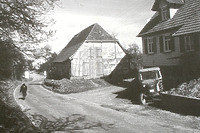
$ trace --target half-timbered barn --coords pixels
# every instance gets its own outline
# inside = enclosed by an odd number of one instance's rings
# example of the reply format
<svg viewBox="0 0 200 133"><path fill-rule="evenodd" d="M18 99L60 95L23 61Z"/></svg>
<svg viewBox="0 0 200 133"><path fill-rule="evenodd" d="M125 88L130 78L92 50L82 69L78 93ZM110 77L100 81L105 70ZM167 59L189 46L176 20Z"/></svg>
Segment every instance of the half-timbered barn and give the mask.
<svg viewBox="0 0 200 133"><path fill-rule="evenodd" d="M48 77L55 79L70 78L68 79L80 78L89 79L93 78L97 78L109 75L115 68L121 60L125 55L125 53L122 47L118 41L117 39L116 39L105 31L100 25L96 23L90 26L83 30L79 33L75 35L67 45L53 61L52 61L50 69L48 73Z"/></svg>

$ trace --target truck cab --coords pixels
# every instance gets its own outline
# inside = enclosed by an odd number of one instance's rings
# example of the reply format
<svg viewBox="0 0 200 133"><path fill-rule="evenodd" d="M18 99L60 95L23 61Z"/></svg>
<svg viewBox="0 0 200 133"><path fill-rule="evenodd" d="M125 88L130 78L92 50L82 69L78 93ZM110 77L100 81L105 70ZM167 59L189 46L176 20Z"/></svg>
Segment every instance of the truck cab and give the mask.
<svg viewBox="0 0 200 133"><path fill-rule="evenodd" d="M158 97L160 96L162 91L163 91L162 78L161 71L160 73L160 68L158 67L151 67L153 68L140 69L138 75L138 80L140 85L139 90L139 102L142 104L146 104L148 100L152 99L153 98Z"/></svg>

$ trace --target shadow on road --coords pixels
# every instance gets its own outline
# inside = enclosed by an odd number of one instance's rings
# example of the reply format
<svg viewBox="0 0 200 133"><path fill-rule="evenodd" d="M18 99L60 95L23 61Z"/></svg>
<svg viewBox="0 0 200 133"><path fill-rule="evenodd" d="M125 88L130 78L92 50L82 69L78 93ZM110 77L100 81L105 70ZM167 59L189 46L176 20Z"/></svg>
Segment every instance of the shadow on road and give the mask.
<svg viewBox="0 0 200 133"><path fill-rule="evenodd" d="M113 128L114 124L106 124L99 122L92 121L88 121L86 118L86 116L79 114L72 114L71 116L59 118L53 121L48 120L48 119L41 115L35 114L30 116L31 121L33 122L36 127L40 127L41 131L46 132L54 132L59 131L68 132L72 132L76 133L76 131L79 131L87 129L94 129L99 128L107 132L108 130Z"/></svg>
<svg viewBox="0 0 200 133"><path fill-rule="evenodd" d="M170 103L166 103L162 102L162 98L161 96L161 101L151 102L147 105L150 107L156 108L162 110L164 110L179 114L183 115L200 116L200 111L199 107L193 108L187 108L183 106L178 106L175 104ZM114 85L126 88L126 89L120 92L114 93L117 94L117 98L126 99L130 100L132 103L133 104L139 104L138 100L137 99L137 90L139 86L138 87L137 82L138 81L134 80L131 82L125 82L118 84L114 84Z"/></svg>
<svg viewBox="0 0 200 133"><path fill-rule="evenodd" d="M187 117L187 115L194 116L200 116L200 111L199 107L196 107L196 109L190 108L186 108L183 106L179 106L171 105L170 103L166 104L167 103L162 103L162 100L161 102L157 102L150 104L149 105L149 106L157 108L163 110L170 111L170 112L182 115L186 115Z"/></svg>
<svg viewBox="0 0 200 133"><path fill-rule="evenodd" d="M41 83L31 83L28 85L44 85Z"/></svg>
<svg viewBox="0 0 200 133"><path fill-rule="evenodd" d="M20 98L17 99L24 100L25 100L25 98L22 97Z"/></svg>
<svg viewBox="0 0 200 133"><path fill-rule="evenodd" d="M134 80L129 82L127 81L121 82L120 84L116 84L114 85L122 87L126 88L126 89L120 92L114 93L117 94L117 98L126 99L130 100L133 104L139 104L138 99L137 101L138 97L137 98L138 94L138 90L137 92L139 85L138 87L137 80Z"/></svg>

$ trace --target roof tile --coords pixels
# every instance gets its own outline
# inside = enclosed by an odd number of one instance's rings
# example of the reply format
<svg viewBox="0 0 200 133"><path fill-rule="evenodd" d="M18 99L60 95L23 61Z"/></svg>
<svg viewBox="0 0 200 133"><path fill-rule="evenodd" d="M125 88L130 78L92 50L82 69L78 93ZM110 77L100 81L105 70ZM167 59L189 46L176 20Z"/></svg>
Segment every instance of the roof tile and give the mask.
<svg viewBox="0 0 200 133"><path fill-rule="evenodd" d="M172 4L173 3L180 4L184 4L184 0L166 0L167 2Z"/></svg>

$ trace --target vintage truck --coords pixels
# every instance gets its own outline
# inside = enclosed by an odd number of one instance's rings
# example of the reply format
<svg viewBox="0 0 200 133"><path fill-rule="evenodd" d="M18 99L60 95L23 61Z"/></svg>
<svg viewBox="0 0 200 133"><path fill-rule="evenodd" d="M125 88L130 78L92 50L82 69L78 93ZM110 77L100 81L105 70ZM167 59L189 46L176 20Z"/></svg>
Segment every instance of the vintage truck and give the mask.
<svg viewBox="0 0 200 133"><path fill-rule="evenodd" d="M154 67L150 68L140 69L138 73L138 82L139 86L138 95L138 99L141 104L147 104L148 100L153 100L153 98L156 98L161 96L161 92L163 92L162 77L161 72L159 67Z"/></svg>

